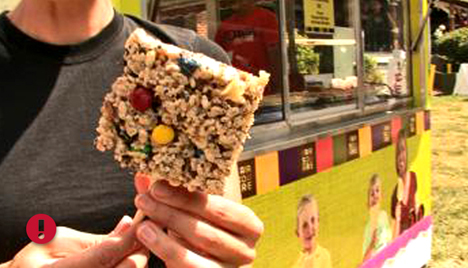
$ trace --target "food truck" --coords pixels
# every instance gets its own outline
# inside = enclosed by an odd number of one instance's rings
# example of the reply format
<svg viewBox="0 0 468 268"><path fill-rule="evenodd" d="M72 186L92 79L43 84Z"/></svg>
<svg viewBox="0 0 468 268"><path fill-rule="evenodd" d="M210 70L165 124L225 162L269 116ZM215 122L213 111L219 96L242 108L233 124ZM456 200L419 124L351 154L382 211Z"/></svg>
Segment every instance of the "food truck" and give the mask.
<svg viewBox="0 0 468 268"><path fill-rule="evenodd" d="M263 101L256 115L255 125L238 164L243 202L255 211L265 224L265 231L258 245L254 267L331 267L338 268L361 267L423 267L430 260L432 231L431 180L431 135L428 72L429 38L427 20L429 6L426 0L169 0L134 1L114 0L116 8L152 21L188 28L217 43L226 51L235 67L254 73L262 69L271 73L271 81L265 91Z"/></svg>

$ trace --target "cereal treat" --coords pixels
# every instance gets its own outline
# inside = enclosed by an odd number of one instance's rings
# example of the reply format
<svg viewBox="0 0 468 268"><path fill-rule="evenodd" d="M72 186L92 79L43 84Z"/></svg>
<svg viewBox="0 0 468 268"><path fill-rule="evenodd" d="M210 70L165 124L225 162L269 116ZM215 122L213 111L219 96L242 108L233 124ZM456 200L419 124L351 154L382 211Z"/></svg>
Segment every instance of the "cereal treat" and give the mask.
<svg viewBox="0 0 468 268"><path fill-rule="evenodd" d="M127 168L150 175L155 180L165 179L173 186L182 185L192 191L198 190L212 194L223 194L224 184L240 154L254 120L254 114L262 97L263 91L268 82L269 74L262 71L258 77L216 61L204 55L191 52L162 42L154 38L141 29L137 29L125 43L125 63L124 74L115 81L110 92L105 97L97 130L98 134L95 145L99 151L113 150L115 158L123 168Z"/></svg>

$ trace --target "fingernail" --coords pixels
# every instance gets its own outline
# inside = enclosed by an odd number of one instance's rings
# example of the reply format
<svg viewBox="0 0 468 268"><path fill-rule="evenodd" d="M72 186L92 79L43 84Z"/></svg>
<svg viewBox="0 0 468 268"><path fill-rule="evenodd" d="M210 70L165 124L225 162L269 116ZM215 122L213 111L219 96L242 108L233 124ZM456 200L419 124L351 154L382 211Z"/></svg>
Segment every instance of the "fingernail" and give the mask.
<svg viewBox="0 0 468 268"><path fill-rule="evenodd" d="M152 192L153 196L162 198L166 198L172 196L174 192L174 188L164 182L157 182L156 184L155 182L153 189L152 187Z"/></svg>
<svg viewBox="0 0 468 268"><path fill-rule="evenodd" d="M141 194L147 192L150 187L151 183L150 177L142 173L137 173L135 177L135 184L137 192L137 193Z"/></svg>
<svg viewBox="0 0 468 268"><path fill-rule="evenodd" d="M114 234L119 235L124 231L130 227L132 220L129 216L125 215L119 222L115 228L114 230Z"/></svg>
<svg viewBox="0 0 468 268"><path fill-rule="evenodd" d="M156 232L150 227L146 225L142 225L140 228L138 233L140 238L145 242L147 243L154 242L157 238Z"/></svg>

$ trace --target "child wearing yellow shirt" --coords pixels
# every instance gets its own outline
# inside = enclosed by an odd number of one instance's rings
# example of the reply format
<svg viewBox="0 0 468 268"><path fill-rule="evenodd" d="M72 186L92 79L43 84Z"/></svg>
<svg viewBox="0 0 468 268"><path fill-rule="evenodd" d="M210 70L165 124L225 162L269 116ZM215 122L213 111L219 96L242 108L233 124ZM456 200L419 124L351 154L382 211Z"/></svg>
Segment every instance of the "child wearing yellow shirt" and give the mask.
<svg viewBox="0 0 468 268"><path fill-rule="evenodd" d="M297 212L297 225L296 234L300 240L303 248L298 259L293 268L332 268L330 254L327 249L320 246L317 241L319 229L319 217L318 204L315 198L311 195L304 195L299 202Z"/></svg>

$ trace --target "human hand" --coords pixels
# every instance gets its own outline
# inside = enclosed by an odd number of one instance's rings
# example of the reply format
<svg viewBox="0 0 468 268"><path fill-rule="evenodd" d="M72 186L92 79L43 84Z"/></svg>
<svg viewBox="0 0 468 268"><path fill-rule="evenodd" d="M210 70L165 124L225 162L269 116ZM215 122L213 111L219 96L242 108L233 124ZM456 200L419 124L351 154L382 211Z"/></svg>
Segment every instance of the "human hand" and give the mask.
<svg viewBox="0 0 468 268"><path fill-rule="evenodd" d="M370 245L370 246L373 250L376 246L378 237L378 232L377 228L373 231Z"/></svg>
<svg viewBox="0 0 468 268"><path fill-rule="evenodd" d="M109 235L98 235L81 232L65 227L58 227L56 235L49 243L41 245L32 242L22 249L6 267L11 268L43 268L47 267L60 268L79 268L96 267L94 268L112 267L123 268L130 267L134 268L145 267L148 259L148 251L138 241L135 237L135 228L131 226L133 221L126 215Z"/></svg>
<svg viewBox="0 0 468 268"><path fill-rule="evenodd" d="M137 190L141 194L136 197L135 204L150 219L143 222L137 226L137 237L145 246L165 262L167 267L189 267L194 268L201 267L206 268L235 267L252 263L255 257L255 245L263 231L263 224L249 208L220 196L208 195L198 192L189 192L183 187L172 187L164 182L156 182L148 192L144 190L149 184L147 179L137 176L135 181ZM168 229L168 233L164 232L164 229Z"/></svg>

